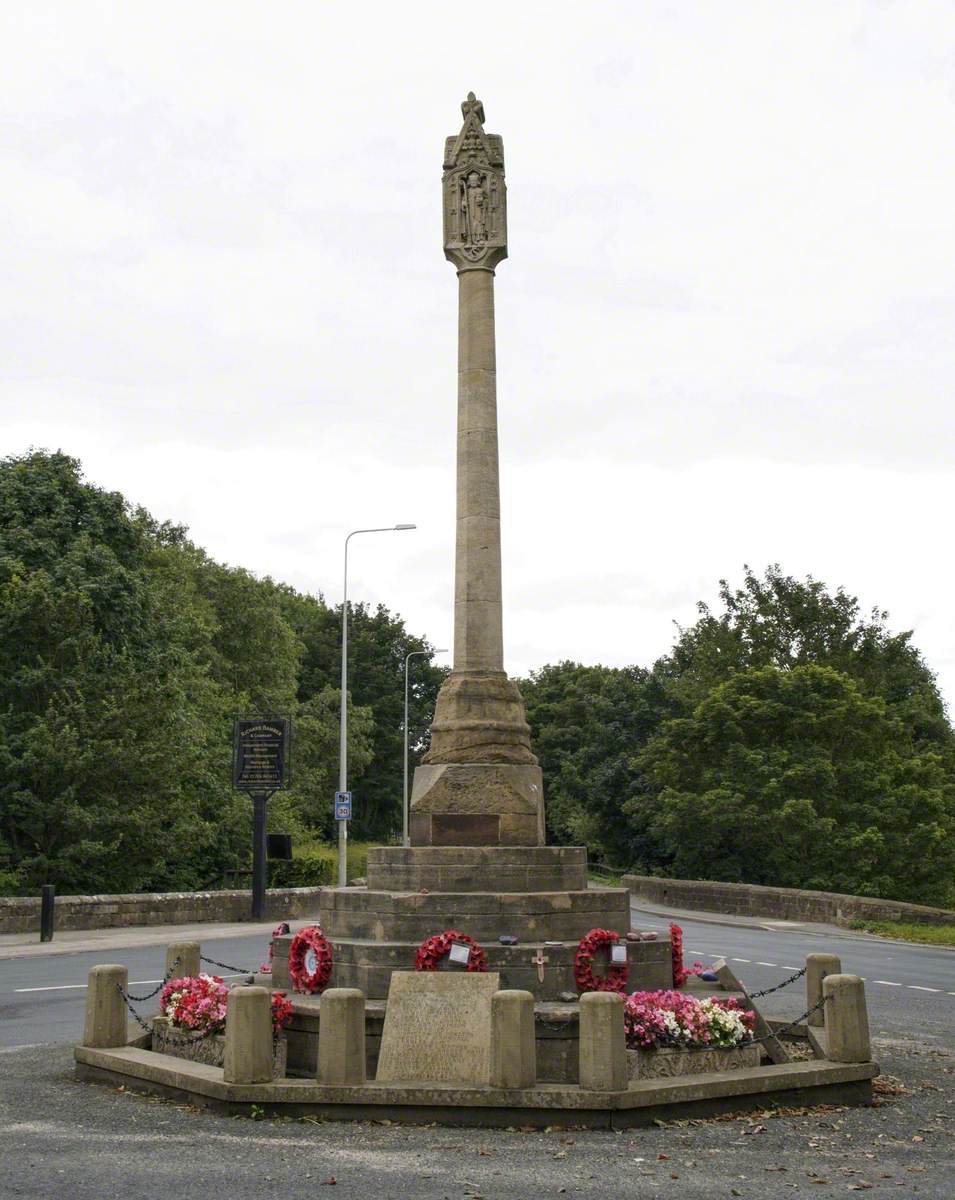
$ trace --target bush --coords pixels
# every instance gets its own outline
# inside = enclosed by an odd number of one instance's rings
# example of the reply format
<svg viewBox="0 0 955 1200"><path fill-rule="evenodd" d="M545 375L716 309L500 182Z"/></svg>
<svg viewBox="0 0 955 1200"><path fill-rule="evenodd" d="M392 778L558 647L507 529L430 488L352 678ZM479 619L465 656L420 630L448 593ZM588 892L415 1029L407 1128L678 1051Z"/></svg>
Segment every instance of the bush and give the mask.
<svg viewBox="0 0 955 1200"><path fill-rule="evenodd" d="M275 888L290 887L317 887L334 885L337 880L337 846L324 843L307 843L293 849L293 860L289 862L275 862L270 865L270 886ZM347 875L349 880L365 876L367 872L367 856L370 844L349 840L347 855Z"/></svg>

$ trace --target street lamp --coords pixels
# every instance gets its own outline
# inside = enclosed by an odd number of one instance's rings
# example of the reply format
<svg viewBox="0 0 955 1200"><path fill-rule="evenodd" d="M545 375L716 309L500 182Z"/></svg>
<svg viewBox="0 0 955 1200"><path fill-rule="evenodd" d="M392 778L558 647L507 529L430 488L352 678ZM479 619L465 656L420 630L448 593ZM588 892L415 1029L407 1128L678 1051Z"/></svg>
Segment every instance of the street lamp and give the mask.
<svg viewBox="0 0 955 1200"><path fill-rule="evenodd" d="M347 792L347 591L348 569L348 544L352 536L368 533L411 530L416 529L416 524L397 524L393 526L354 530L345 538L344 559L344 575L342 617L341 699L340 720L340 751L339 792ZM338 851L338 886L343 887L347 885L347 819L339 819Z"/></svg>
<svg viewBox="0 0 955 1200"><path fill-rule="evenodd" d="M437 649L433 651L426 650L410 652L405 659L404 698L404 745L403 768L403 846L408 847L410 843L409 832L409 802L408 783L409 773L408 768L409 746L409 664L412 657L447 653L448 649Z"/></svg>

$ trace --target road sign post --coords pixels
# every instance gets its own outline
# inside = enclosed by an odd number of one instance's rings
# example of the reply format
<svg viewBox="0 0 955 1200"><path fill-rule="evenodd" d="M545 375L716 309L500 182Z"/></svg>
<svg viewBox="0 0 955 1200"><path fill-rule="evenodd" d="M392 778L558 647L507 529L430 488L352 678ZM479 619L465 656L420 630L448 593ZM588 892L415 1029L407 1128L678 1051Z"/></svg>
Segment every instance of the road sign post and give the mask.
<svg viewBox="0 0 955 1200"><path fill-rule="evenodd" d="M339 791L335 793L335 820L348 820L352 819L352 793L349 791Z"/></svg>
<svg viewBox="0 0 955 1200"><path fill-rule="evenodd" d="M241 718L235 721L233 743L233 786L251 794L253 802L252 917L258 920L264 919L266 911L267 867L267 801L274 792L286 788L290 781L290 719L281 717L265 716L254 718Z"/></svg>

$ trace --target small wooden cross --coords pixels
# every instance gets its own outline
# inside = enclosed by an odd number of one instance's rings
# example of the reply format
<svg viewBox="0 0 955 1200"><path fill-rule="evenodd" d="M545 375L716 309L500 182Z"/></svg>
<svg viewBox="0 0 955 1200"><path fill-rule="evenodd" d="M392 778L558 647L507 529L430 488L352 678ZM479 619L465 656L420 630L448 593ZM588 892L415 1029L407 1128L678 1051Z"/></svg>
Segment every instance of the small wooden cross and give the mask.
<svg viewBox="0 0 955 1200"><path fill-rule="evenodd" d="M549 963L550 959L543 954L543 947L539 947L535 956L530 960L532 965L536 965L538 972L538 978L541 983L544 981L544 972L545 964Z"/></svg>

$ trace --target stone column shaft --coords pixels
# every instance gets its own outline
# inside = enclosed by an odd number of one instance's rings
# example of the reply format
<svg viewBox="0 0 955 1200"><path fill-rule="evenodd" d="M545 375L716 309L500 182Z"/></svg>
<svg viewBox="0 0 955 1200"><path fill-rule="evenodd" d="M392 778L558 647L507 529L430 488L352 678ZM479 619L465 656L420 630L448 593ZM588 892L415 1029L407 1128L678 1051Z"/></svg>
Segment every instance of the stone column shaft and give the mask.
<svg viewBox="0 0 955 1200"><path fill-rule="evenodd" d="M459 271L459 329L455 599L454 670L503 671L501 551L494 310L494 273L488 269Z"/></svg>

